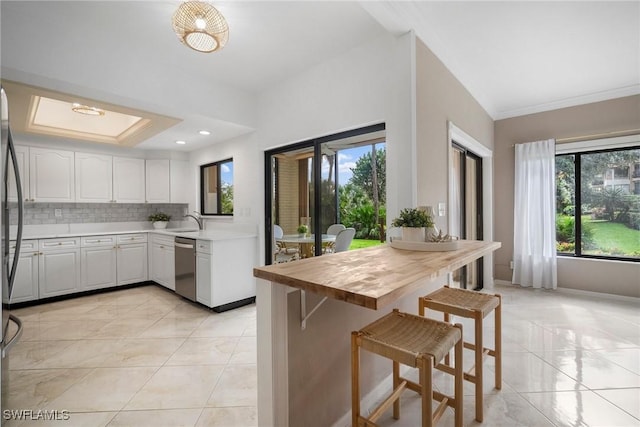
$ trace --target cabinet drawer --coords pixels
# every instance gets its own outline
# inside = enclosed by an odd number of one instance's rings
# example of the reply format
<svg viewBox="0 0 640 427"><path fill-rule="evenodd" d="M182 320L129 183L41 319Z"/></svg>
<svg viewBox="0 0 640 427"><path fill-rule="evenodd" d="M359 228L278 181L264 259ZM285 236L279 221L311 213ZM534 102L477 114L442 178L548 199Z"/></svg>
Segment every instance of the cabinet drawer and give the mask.
<svg viewBox="0 0 640 427"><path fill-rule="evenodd" d="M68 237L70 238L65 238L45 239L39 240L39 246L40 250L54 250L74 248L80 248L80 237Z"/></svg>
<svg viewBox="0 0 640 427"><path fill-rule="evenodd" d="M87 236L81 238L81 246L84 247L109 246L114 246L116 242L115 236L111 235L101 235L97 236Z"/></svg>
<svg viewBox="0 0 640 427"><path fill-rule="evenodd" d="M211 254L212 252L212 243L214 243L210 240L197 240L196 243L196 252L199 253Z"/></svg>
<svg viewBox="0 0 640 427"><path fill-rule="evenodd" d="M29 252L33 252L38 250L38 240L22 240L20 249L21 253ZM15 252L16 242L11 240L10 245L10 253L14 253Z"/></svg>
<svg viewBox="0 0 640 427"><path fill-rule="evenodd" d="M163 235L159 234L152 234L152 241L155 245L156 244L173 247L174 245L175 238L172 236Z"/></svg>
<svg viewBox="0 0 640 427"><path fill-rule="evenodd" d="M147 233L136 233L134 234L128 234L118 235L117 238L117 242L118 244L141 243L147 242Z"/></svg>

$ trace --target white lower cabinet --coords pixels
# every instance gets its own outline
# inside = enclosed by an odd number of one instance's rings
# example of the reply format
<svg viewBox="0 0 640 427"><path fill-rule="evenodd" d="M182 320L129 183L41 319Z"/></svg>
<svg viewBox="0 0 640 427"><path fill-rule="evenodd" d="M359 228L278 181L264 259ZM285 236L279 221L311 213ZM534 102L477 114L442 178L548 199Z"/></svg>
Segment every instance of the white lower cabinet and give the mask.
<svg viewBox="0 0 640 427"><path fill-rule="evenodd" d="M116 271L116 266L117 252L115 246L111 245L102 247L85 247L81 249L81 290L90 290L116 286L117 282Z"/></svg>
<svg viewBox="0 0 640 427"><path fill-rule="evenodd" d="M151 280L167 288L175 291L175 276L174 241L173 237L162 235L152 235L150 242L149 261L150 262L149 269L150 280Z"/></svg>
<svg viewBox="0 0 640 427"><path fill-rule="evenodd" d="M255 297L255 279L252 273L257 260L256 248L257 244L256 237L251 237L233 238L225 240L197 240L196 245L196 300L200 303L214 309L214 311L226 310L235 303Z"/></svg>
<svg viewBox="0 0 640 427"><path fill-rule="evenodd" d="M88 290L104 288L147 281L147 242L146 233L135 233L136 234L90 236L82 238L81 262L82 282L81 290Z"/></svg>
<svg viewBox="0 0 640 427"><path fill-rule="evenodd" d="M44 298L72 293L79 292L81 287L81 272L80 268L81 260L80 239L76 237L71 238L55 239L49 239L39 240L40 253L39 258L38 280L39 286L39 297Z"/></svg>
<svg viewBox="0 0 640 427"><path fill-rule="evenodd" d="M148 276L147 261L148 260L147 249L147 233L137 233L118 236L117 255L117 285L122 285L147 281Z"/></svg>
<svg viewBox="0 0 640 427"><path fill-rule="evenodd" d="M16 268L15 279L11 295L10 303L15 303L36 300L39 298L38 280L38 262L39 256L37 240L24 240L21 245L21 250L18 263ZM11 255L10 259L12 262L15 246L15 242L11 242Z"/></svg>
<svg viewBox="0 0 640 427"><path fill-rule="evenodd" d="M90 236L81 238L81 290L90 290L116 286L116 241L115 236Z"/></svg>
<svg viewBox="0 0 640 427"><path fill-rule="evenodd" d="M207 306L212 308L212 289L211 266L211 254L197 252L196 257L196 301Z"/></svg>

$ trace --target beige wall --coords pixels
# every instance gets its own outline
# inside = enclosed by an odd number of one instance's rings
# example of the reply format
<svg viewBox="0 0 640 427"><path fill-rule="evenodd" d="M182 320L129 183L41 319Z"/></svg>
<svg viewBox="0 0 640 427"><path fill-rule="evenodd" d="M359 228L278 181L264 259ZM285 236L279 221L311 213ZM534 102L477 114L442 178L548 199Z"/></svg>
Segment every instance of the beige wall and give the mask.
<svg viewBox="0 0 640 427"><path fill-rule="evenodd" d="M510 281L512 272L509 267L513 251L513 210L514 144L552 138L567 138L640 128L640 95L616 99L496 121L494 154L495 166L494 192L495 202L495 228L494 239L502 242L502 248L495 253L494 262L495 279ZM558 286L562 287L640 297L640 264L634 263L583 260L579 261L559 258L558 267Z"/></svg>
<svg viewBox="0 0 640 427"><path fill-rule="evenodd" d="M492 119L480 105L425 44L418 39L416 43L416 82L417 176L417 206L427 205L436 206L438 202L447 202L448 184L448 153L449 147L447 122L450 121L489 149L493 149L494 123ZM445 230L447 226L445 218L438 218L437 225Z"/></svg>

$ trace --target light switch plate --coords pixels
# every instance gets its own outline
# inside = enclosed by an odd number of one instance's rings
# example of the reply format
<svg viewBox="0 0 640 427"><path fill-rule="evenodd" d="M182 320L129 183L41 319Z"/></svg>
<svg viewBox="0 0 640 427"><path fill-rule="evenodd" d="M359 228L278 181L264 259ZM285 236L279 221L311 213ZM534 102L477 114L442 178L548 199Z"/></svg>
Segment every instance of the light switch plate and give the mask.
<svg viewBox="0 0 640 427"><path fill-rule="evenodd" d="M446 215L446 204L443 202L439 202L438 205L438 214L441 218L442 217Z"/></svg>

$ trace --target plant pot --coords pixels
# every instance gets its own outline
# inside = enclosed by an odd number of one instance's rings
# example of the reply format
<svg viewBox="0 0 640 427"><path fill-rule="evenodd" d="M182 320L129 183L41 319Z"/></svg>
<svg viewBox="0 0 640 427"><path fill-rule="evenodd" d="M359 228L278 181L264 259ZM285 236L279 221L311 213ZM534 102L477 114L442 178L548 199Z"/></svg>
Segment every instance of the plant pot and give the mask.
<svg viewBox="0 0 640 427"><path fill-rule="evenodd" d="M406 241L425 242L425 227L402 227L402 240Z"/></svg>
<svg viewBox="0 0 640 427"><path fill-rule="evenodd" d="M154 229L164 229L167 227L168 221L156 221L152 223Z"/></svg>

